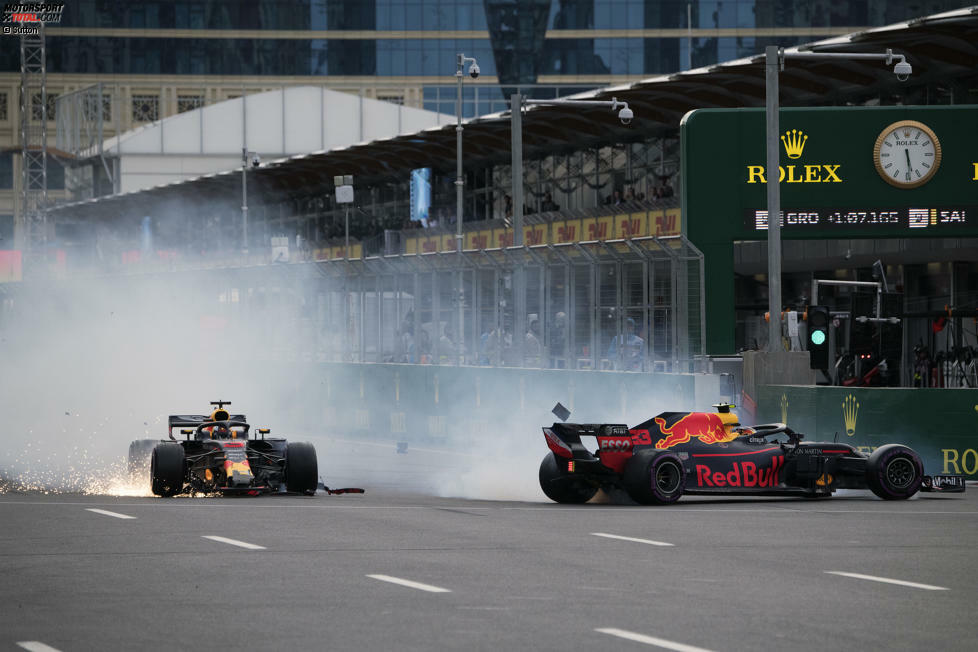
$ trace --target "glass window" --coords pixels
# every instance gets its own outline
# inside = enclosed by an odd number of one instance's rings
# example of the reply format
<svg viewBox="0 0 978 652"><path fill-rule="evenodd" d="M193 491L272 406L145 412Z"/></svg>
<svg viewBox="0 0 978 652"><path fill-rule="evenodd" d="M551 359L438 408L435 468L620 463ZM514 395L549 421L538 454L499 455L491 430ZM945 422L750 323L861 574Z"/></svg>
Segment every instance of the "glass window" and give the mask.
<svg viewBox="0 0 978 652"><path fill-rule="evenodd" d="M64 167L49 155L47 159L47 188L50 190L63 190L65 186L65 178Z"/></svg>
<svg viewBox="0 0 978 652"><path fill-rule="evenodd" d="M417 76L422 74L422 57L423 53L421 41L417 39L404 39L405 74L411 76Z"/></svg>
<svg viewBox="0 0 978 652"><path fill-rule="evenodd" d="M402 24L404 25L403 29L410 30L418 30L422 29L422 5L418 2L405 2L405 18Z"/></svg>
<svg viewBox="0 0 978 652"><path fill-rule="evenodd" d="M628 17L628 5L620 0L618 2L614 2L611 7L611 27L617 29L623 29L629 27L627 19Z"/></svg>
<svg viewBox="0 0 978 652"><path fill-rule="evenodd" d="M610 2L607 0L595 0L594 17L594 27L597 29L607 29L612 27L611 8Z"/></svg>
<svg viewBox="0 0 978 652"><path fill-rule="evenodd" d="M7 215L0 215L0 249L13 249L14 231L14 219L13 215L5 214Z"/></svg>
<svg viewBox="0 0 978 652"><path fill-rule="evenodd" d="M736 10L735 27L740 27L751 28L755 26L756 22L754 4L753 2L747 2L739 1L736 6Z"/></svg>
<svg viewBox="0 0 978 652"><path fill-rule="evenodd" d="M8 151L9 152L0 152L0 189L5 190L9 190L13 188L13 153Z"/></svg>

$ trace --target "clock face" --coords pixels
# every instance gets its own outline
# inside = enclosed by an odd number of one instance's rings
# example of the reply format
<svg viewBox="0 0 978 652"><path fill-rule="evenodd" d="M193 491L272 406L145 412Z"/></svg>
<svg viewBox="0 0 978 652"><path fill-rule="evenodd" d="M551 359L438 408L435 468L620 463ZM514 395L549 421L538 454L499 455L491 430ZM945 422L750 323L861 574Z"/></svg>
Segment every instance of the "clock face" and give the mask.
<svg viewBox="0 0 978 652"><path fill-rule="evenodd" d="M931 179L939 167L941 160L941 146L934 132L922 123L910 120L896 122L886 127L877 138L874 150L874 160L876 168L881 177L893 186L904 188L914 188L922 185Z"/></svg>

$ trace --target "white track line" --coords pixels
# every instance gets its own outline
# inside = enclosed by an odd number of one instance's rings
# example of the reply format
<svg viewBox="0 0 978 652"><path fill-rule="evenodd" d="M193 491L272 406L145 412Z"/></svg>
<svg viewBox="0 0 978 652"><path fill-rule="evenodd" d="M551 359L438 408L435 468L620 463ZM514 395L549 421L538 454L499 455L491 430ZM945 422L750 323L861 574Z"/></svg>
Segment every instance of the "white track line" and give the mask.
<svg viewBox="0 0 978 652"><path fill-rule="evenodd" d="M671 543L658 541L617 535L597 532L593 532L592 535L594 536L640 543L657 546L672 547L675 545Z"/></svg>
<svg viewBox="0 0 978 652"><path fill-rule="evenodd" d="M706 649L649 636L625 630L614 628L599 628L594 631L629 640L679 652L711 652Z"/></svg>
<svg viewBox="0 0 978 652"><path fill-rule="evenodd" d="M906 581L902 580L887 578L855 573L836 571L823 571L829 574L892 584L934 591L945 591L950 589L943 587Z"/></svg>
<svg viewBox="0 0 978 652"><path fill-rule="evenodd" d="M267 549L263 546L249 543L219 536L211 535L203 535L202 538L203 538L243 548L254 550L262 550Z"/></svg>
<svg viewBox="0 0 978 652"><path fill-rule="evenodd" d="M23 641L21 642L17 642L16 645L30 652L61 652L57 649L37 641Z"/></svg>
<svg viewBox="0 0 978 652"><path fill-rule="evenodd" d="M138 517L127 515L105 510L93 508L86 508L86 511L113 517L120 519L135 519Z"/></svg>
<svg viewBox="0 0 978 652"><path fill-rule="evenodd" d="M451 590L436 586L381 574L369 574L365 576L375 579L386 582L433 593L446 593L451 592Z"/></svg>

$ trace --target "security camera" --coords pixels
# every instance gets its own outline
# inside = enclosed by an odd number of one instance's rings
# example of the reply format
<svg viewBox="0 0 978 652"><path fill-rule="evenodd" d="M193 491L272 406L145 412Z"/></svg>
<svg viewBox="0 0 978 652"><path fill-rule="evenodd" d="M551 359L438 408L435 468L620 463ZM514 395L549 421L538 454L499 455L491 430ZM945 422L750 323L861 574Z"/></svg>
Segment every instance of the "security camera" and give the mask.
<svg viewBox="0 0 978 652"><path fill-rule="evenodd" d="M907 81L912 72L912 66L904 60L895 64L894 69L894 73L897 77L898 81L903 82Z"/></svg>
<svg viewBox="0 0 978 652"><path fill-rule="evenodd" d="M632 110L626 107L620 110L618 116L620 120L623 125L629 125L632 121L634 116Z"/></svg>
<svg viewBox="0 0 978 652"><path fill-rule="evenodd" d="M479 67L477 63L473 62L470 66L469 71L469 75L474 79L478 78L481 72Z"/></svg>

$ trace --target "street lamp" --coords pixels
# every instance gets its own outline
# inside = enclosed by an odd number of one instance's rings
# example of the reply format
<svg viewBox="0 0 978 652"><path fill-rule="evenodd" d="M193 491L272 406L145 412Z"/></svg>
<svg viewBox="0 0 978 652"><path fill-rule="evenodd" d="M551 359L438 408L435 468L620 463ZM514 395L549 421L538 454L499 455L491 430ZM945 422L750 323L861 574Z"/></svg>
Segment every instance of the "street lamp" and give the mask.
<svg viewBox="0 0 978 652"><path fill-rule="evenodd" d="M456 57L456 70L457 88L456 111L457 122L456 129L457 142L456 197L457 206L456 213L456 250L460 257L463 249L463 189L464 183L462 161L462 91L463 71L466 63L470 63L469 74L473 79L477 79L481 71L474 57L467 57L462 53L458 53ZM455 299L457 303L458 324L456 361L458 364L463 354L462 347L464 340L464 295L463 274L460 258L456 294Z"/></svg>
<svg viewBox="0 0 978 652"><path fill-rule="evenodd" d="M618 110L618 117L623 125L629 125L634 118L633 112L625 101L619 101L614 97L610 100L586 100L570 98L540 99L528 99L518 93L511 95L512 186L514 245L523 247L523 177L522 154L522 106L527 105L564 105L600 107L610 107L612 111ZM513 282L515 323L514 328L514 338L517 356L522 365L525 332L524 317L526 313L523 270L521 264L516 267Z"/></svg>
<svg viewBox="0 0 978 652"><path fill-rule="evenodd" d="M787 52L777 46L767 46L765 51L766 87L766 149L768 237L769 317L769 352L781 351L781 269L782 265L779 151L779 73L784 67L785 59L810 59L881 60L887 65L894 64L893 71L899 81L906 81L912 73L912 67L906 60L905 55L895 54L889 48L883 53Z"/></svg>
<svg viewBox="0 0 978 652"><path fill-rule="evenodd" d="M610 100L586 100L570 98L540 99L532 99L524 98L521 94L517 93L511 96L512 170L512 187L514 238L514 245L522 247L523 239L522 130L521 119L522 107L526 105L563 105L605 107L610 107L612 111L618 110L618 117L623 125L629 125L634 118L633 112L628 106L627 102L619 101L614 97Z"/></svg>
<svg viewBox="0 0 978 652"><path fill-rule="evenodd" d="M345 214L345 232L344 259L349 259L349 218L350 206L354 201L353 175L335 175L334 179L335 195L337 203L346 205Z"/></svg>
<svg viewBox="0 0 978 652"><path fill-rule="evenodd" d="M456 59L456 70L457 88L456 111L457 124L456 128L457 144L456 194L457 206L456 218L457 228L456 238L457 252L461 253L463 249L463 233L462 229L463 217L463 189L464 183L462 161L462 92L463 70L466 63L470 62L469 74L474 80L479 76L480 70L475 58L467 57L462 53L458 53Z"/></svg>
<svg viewBox="0 0 978 652"><path fill-rule="evenodd" d="M242 249L244 253L248 253L248 216L247 193L247 171L250 161L252 166L256 168L260 166L260 157L257 153L248 151L247 148L242 148L242 204L241 208L242 214Z"/></svg>

